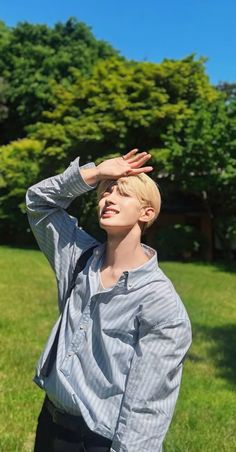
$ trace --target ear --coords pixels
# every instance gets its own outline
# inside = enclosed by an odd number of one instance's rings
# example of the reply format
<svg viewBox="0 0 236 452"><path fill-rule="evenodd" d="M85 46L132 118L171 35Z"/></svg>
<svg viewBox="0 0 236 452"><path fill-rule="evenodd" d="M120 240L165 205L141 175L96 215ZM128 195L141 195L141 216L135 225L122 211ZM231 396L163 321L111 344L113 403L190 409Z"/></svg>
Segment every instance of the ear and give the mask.
<svg viewBox="0 0 236 452"><path fill-rule="evenodd" d="M139 221L145 222L146 223L153 219L155 215L155 211L153 207L149 206L145 207L142 207L141 209L141 213L139 219Z"/></svg>

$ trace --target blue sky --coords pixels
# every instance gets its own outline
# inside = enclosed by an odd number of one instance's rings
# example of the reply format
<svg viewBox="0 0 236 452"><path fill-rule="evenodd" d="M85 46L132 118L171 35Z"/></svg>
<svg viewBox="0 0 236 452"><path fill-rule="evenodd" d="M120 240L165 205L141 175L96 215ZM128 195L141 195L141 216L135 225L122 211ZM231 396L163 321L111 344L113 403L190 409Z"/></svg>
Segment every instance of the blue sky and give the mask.
<svg viewBox="0 0 236 452"><path fill-rule="evenodd" d="M0 7L0 19L10 26L14 26L18 21L27 21L33 23L45 23L52 25L59 21L65 22L69 17L74 16L91 27L96 37L108 41L126 57L130 59L160 62L165 58L179 59L194 52L198 56L205 56L209 59L206 66L210 81L215 84L221 81L236 82L236 0L112 0L6 0L2 0Z"/></svg>

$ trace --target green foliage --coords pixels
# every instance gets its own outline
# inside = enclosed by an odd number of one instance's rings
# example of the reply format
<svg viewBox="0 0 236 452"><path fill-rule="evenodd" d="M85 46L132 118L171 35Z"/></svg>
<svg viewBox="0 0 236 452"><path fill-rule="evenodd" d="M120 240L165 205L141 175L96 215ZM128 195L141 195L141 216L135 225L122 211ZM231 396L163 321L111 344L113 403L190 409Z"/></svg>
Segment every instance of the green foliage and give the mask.
<svg viewBox="0 0 236 452"><path fill-rule="evenodd" d="M8 113L8 109L6 105L7 87L8 89L8 87L4 80L0 77L0 123L6 118Z"/></svg>
<svg viewBox="0 0 236 452"><path fill-rule="evenodd" d="M57 23L52 29L45 25L34 25L24 22L11 29L0 21L0 139L3 144L27 136L31 141L22 141L22 147L27 143L40 143L40 152L33 148L33 161L38 162L38 180L63 171L72 159L80 155L82 164L92 160L102 159L115 152L122 152L135 147L152 152L153 176L168 196L177 191L197 197L202 200L213 219L216 231L224 247L230 247L230 240L222 238L232 236L232 220L235 215L236 185L236 85L225 83L216 88L211 85L205 72L205 59L191 55L181 60L165 60L159 64L128 61L123 58L107 43L96 40L89 28L72 17L65 23ZM32 178L24 179L16 172L14 191L7 172L21 156L21 152L9 152L7 166L5 160L2 169L0 196L1 200L1 217L11 236L19 236L13 232L15 227L23 231L21 212L24 204L23 194L36 173L32 169ZM91 194L86 199L77 201L83 208L82 223L94 215L94 201ZM31 161L27 171L31 172ZM27 167L25 158L23 167Z"/></svg>
<svg viewBox="0 0 236 452"><path fill-rule="evenodd" d="M37 182L40 176L40 163L42 158L43 144L35 140L27 139L23 139L1 147L0 152L0 221L1 219L0 231L1 243L9 242L14 243L25 243L28 238L26 233L29 228L26 216L25 199L26 189L32 184Z"/></svg>
<svg viewBox="0 0 236 452"><path fill-rule="evenodd" d="M214 224L215 228L216 236L219 242L222 247L224 260L228 261L233 260L232 244L236 242L236 216L231 214L227 211L228 215L224 215L218 216L214 219ZM235 213L234 209L232 208L233 213Z"/></svg>
<svg viewBox="0 0 236 452"><path fill-rule="evenodd" d="M235 150L236 110L233 115L232 106L227 103L222 95L217 95L212 101L208 102L204 99L198 99L191 105L192 111L188 118L184 119L181 129L175 130L172 125L167 132L165 143L165 148L160 154L158 150L153 152L157 163L157 176L161 167L165 180L163 185L170 180L175 188L189 194L193 193L201 199L214 220L215 231L221 241L221 245L224 251L226 245L226 241L228 225L226 219L235 216L236 194L236 154ZM227 251L233 244L228 241ZM226 251L227 256L230 252Z"/></svg>
<svg viewBox="0 0 236 452"><path fill-rule="evenodd" d="M201 256L200 252L206 243L204 238L201 233L192 226L179 224L168 226L158 229L158 232L156 236L156 241L155 245L158 250L159 259L168 259L187 260Z"/></svg>
<svg viewBox="0 0 236 452"><path fill-rule="evenodd" d="M160 64L127 62L112 58L96 63L89 78L77 70L73 71L74 81L70 87L65 87L60 84L54 85L55 105L53 110L44 112L44 121L28 127L28 131L35 139L44 140L48 159L53 159L53 163L59 166L61 161L65 164L79 153L82 157L94 159L99 155L107 155L113 148L122 151L135 147L152 151L156 180L160 180L160 185L167 186L170 182L184 192L194 193L204 200L207 209L217 218L223 215L232 215L234 207L232 202L235 198L236 166L232 127L232 122L227 111L225 100L221 93L211 86L204 71L204 60L196 61L192 55L180 61L165 60Z"/></svg>
<svg viewBox="0 0 236 452"><path fill-rule="evenodd" d="M67 85L71 83L71 70L78 67L83 74L89 74L93 65L98 60L118 53L109 44L96 40L89 28L72 17L65 23L57 23L52 29L45 25L35 25L24 22L11 29L7 28L2 22L0 26L0 73L10 85L10 90L8 98L8 105L10 112L9 121L4 124L4 134L1 138L2 142L21 137L25 134L24 130L25 126L40 119L44 110L49 108L54 99L50 85L55 81Z"/></svg>
<svg viewBox="0 0 236 452"><path fill-rule="evenodd" d="M90 76L86 77L79 71L73 70L74 82L69 88L62 85L54 85L55 107L49 111L44 111L44 121L27 128L29 133L35 138L45 140L46 146L55 155L60 154L58 141L65 155L72 157L79 152L87 156L92 158L105 154L113 149L123 150L137 146L141 148L150 149L155 148L162 149L164 145L170 129L178 130L192 113L191 104L198 99L213 99L218 95L210 85L204 72L203 61L196 61L193 56L180 61L165 61L161 64L127 62L112 58L96 63ZM54 137L51 136L54 128Z"/></svg>
<svg viewBox="0 0 236 452"><path fill-rule="evenodd" d="M227 165L231 157L229 152L227 152L227 133L228 119L222 98L218 98L212 102L199 99L191 105L191 115L183 121L181 129L176 131L173 127L169 128L165 143L169 152L167 156L168 164L167 170L173 174L173 179L182 185L182 187L200 193L204 190L209 193L212 191L215 192L217 186L221 185L226 176Z"/></svg>

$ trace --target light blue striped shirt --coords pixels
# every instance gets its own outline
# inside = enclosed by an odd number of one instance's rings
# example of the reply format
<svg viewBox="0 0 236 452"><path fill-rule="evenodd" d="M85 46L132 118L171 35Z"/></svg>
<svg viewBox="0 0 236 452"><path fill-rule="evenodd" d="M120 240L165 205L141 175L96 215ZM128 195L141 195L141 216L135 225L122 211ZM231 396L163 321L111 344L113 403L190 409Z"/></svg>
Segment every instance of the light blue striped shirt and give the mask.
<svg viewBox="0 0 236 452"><path fill-rule="evenodd" d="M188 315L184 306L170 281L158 266L156 251L147 245L141 244L150 259L141 266L123 272L117 283L109 290L99 290L99 273L105 253L106 244L101 244L77 225L77 220L68 214L65 210L76 197L94 188L88 185L81 176L78 156L63 173L47 179L29 188L26 196L27 210L30 224L39 246L48 259L55 272L58 290L58 301L62 319L55 364L49 376L43 378L41 371L55 336L59 320L53 329L37 365L35 382L46 391L50 399L59 407L72 414L81 414L91 430L110 439L112 443L111 452L157 452L162 450L162 444L172 418L179 391L184 359L191 343L191 327ZM77 260L82 252L94 245L99 245L93 252L84 269L77 277L76 284L69 299L65 299ZM89 162L84 168L95 165Z"/></svg>

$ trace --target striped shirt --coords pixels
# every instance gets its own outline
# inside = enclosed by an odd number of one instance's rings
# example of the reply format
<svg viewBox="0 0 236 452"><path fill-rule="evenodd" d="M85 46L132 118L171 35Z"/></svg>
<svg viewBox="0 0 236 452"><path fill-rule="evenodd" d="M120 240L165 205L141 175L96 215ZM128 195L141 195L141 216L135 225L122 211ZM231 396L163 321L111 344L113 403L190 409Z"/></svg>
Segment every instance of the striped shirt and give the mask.
<svg viewBox="0 0 236 452"><path fill-rule="evenodd" d="M76 219L67 213L66 209L76 197L94 188L88 185L81 176L78 156L63 173L42 181L28 189L26 196L27 211L30 224L39 246L49 261L55 273L58 291L58 301L61 318L61 322L56 359L48 378L42 375L41 370L50 351L60 319L53 328L36 368L35 382L46 391L49 397L58 407L71 414L81 414L91 430L110 439L112 443L111 452L154 452L162 451L162 444L172 418L179 391L184 359L191 343L191 326L185 307L170 281L158 266L156 250L142 243L143 250L150 259L139 267L124 271L115 285L105 290L101 286L100 273L106 250L106 243L102 244L79 227ZM76 263L82 252L97 244L82 273L78 274L75 286L67 300L66 296ZM81 168L95 166L92 162Z"/></svg>

